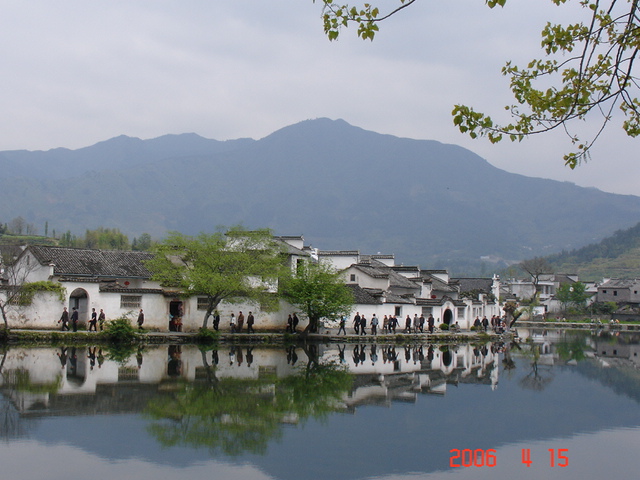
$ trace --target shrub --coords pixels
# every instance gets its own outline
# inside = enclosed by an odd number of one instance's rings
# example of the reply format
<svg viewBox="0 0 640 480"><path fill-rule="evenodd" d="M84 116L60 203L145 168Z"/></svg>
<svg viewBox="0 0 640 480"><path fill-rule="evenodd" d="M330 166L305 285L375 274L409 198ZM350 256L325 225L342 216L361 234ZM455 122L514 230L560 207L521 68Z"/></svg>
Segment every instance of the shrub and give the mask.
<svg viewBox="0 0 640 480"><path fill-rule="evenodd" d="M440 329L444 331L448 331L449 329L449 325L445 323L443 323L439 326L440 328Z"/></svg>
<svg viewBox="0 0 640 480"><path fill-rule="evenodd" d="M104 334L105 334L111 343L129 343L135 340L137 336L137 332L129 320L125 315L114 320L108 321L105 326Z"/></svg>
<svg viewBox="0 0 640 480"><path fill-rule="evenodd" d="M196 343L209 344L213 344L218 343L220 334L219 331L213 331L206 328L200 328L195 338Z"/></svg>

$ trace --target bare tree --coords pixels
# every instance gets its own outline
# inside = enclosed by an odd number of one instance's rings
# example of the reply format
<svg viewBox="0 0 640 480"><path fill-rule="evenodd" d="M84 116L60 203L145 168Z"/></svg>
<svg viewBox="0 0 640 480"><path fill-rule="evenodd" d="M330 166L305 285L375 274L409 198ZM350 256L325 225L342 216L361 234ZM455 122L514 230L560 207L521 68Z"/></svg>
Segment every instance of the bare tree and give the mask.
<svg viewBox="0 0 640 480"><path fill-rule="evenodd" d="M525 260L520 263L519 266L522 270L526 272L531 276L533 284L535 288L535 292L538 293L538 285L540 280L540 276L544 274L548 274L553 273L553 268L544 257L534 257L533 259Z"/></svg>
<svg viewBox="0 0 640 480"><path fill-rule="evenodd" d="M0 312L4 323L5 333L8 329L8 318L9 312L13 309L18 309L30 305L35 294L39 292L50 292L58 295L62 301L64 298L65 290L63 286L58 283L49 281L27 282L30 273L37 267L37 262L21 261L21 256L16 259L10 258L4 258L4 263L0 262L0 278L2 283L0 283Z"/></svg>

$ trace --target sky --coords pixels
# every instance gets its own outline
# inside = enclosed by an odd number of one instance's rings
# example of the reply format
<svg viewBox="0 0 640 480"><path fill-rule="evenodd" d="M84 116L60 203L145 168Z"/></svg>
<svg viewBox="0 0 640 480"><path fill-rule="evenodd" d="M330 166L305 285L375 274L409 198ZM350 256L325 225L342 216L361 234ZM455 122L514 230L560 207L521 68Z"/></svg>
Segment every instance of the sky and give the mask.
<svg viewBox="0 0 640 480"><path fill-rule="evenodd" d="M567 23L583 16L577 1L558 7L549 0L509 0L505 8L489 9L482 0L420 1L384 22L374 42L357 39L354 27L343 31L338 41L330 42L322 32L322 5L311 0L237 0L221 2L206 0L67 0L63 2L0 0L0 59L4 68L0 80L0 150L46 150L58 147L78 149L122 134L145 139L168 134L195 133L218 141L246 137L259 139L283 127L309 119L327 117L380 133L460 145L473 151L495 166L514 173L559 180L616 193L640 195L638 142L625 136L619 124L612 124L598 140L590 161L574 170L564 166L563 155L572 149L564 132L541 135L516 143L505 141L494 146L484 139L473 140L457 131L450 114L455 104L467 104L507 122L503 107L513 102L506 78L499 73L507 60L523 65L540 56L540 32L547 21ZM479 192L499 191L499 185L478 185ZM377 0L381 8L392 0ZM580 128L593 128L590 122Z"/></svg>

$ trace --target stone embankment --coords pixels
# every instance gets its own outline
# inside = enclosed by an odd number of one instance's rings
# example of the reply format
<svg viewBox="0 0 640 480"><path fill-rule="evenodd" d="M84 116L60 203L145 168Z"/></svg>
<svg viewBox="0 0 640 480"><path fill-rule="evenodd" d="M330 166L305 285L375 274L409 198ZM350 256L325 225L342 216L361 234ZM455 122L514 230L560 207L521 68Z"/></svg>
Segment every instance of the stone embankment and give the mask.
<svg viewBox="0 0 640 480"><path fill-rule="evenodd" d="M610 331L640 331L640 324L618 324L582 322L562 321L518 321L516 326L523 328L562 329L598 330L600 329Z"/></svg>
<svg viewBox="0 0 640 480"><path fill-rule="evenodd" d="M388 343L411 344L440 343L462 343L477 341L503 341L509 339L513 336L509 333L499 335L492 332L474 332L464 331L460 332L438 331L432 334L426 333L403 333L370 335L358 335L351 333L344 335L337 335L335 331L322 329L320 333L313 334L272 332L238 333L220 332L214 336L203 336L197 332L163 332L146 330L135 336L134 343L151 344L164 344L217 343L230 344L247 343L269 345L288 344L302 342L331 343ZM35 330L11 329L5 342L9 344L95 344L110 343L109 337L101 333L82 331L74 332L54 330Z"/></svg>

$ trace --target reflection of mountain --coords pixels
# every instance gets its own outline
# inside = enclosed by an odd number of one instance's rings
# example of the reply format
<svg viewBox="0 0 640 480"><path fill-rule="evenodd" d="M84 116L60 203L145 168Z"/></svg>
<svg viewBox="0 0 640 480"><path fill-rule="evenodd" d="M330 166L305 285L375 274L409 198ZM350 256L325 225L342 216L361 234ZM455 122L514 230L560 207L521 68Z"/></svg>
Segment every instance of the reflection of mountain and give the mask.
<svg viewBox="0 0 640 480"><path fill-rule="evenodd" d="M610 389L620 395L625 395L640 404L640 370L630 361L611 361L607 359L610 366L604 369L597 361L587 361L581 362L574 368L580 373L589 379L596 380L604 386Z"/></svg>

